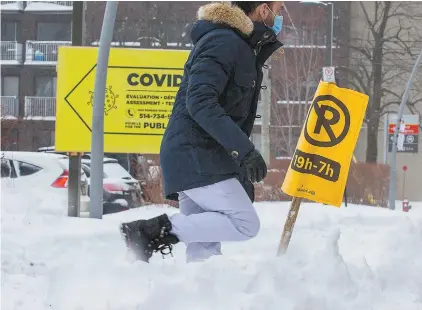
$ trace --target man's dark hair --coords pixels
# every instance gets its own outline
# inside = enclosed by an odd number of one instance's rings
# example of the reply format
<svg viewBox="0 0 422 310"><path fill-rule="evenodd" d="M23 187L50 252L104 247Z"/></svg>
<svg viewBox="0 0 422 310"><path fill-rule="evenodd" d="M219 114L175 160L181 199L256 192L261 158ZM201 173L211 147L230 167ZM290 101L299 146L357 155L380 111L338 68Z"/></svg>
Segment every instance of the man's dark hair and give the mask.
<svg viewBox="0 0 422 310"><path fill-rule="evenodd" d="M269 1L231 1L231 4L238 7L247 15L248 15L254 12L257 7L262 4L265 3L269 4L271 2Z"/></svg>

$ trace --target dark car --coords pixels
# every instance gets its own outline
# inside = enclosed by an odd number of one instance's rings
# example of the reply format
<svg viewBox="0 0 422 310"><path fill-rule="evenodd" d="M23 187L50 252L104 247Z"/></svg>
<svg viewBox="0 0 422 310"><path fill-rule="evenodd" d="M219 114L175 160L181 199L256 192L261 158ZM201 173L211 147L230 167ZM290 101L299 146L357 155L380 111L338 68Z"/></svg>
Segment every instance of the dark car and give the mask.
<svg viewBox="0 0 422 310"><path fill-rule="evenodd" d="M104 191L103 195L104 207L104 214L117 212L140 206L139 205L140 197L142 197L142 191L139 182L135 179L120 165L116 159L104 158L104 164L103 187ZM91 167L91 160L86 158L82 159L82 168L89 179L89 183L90 185ZM89 186L88 193L89 195L90 188Z"/></svg>

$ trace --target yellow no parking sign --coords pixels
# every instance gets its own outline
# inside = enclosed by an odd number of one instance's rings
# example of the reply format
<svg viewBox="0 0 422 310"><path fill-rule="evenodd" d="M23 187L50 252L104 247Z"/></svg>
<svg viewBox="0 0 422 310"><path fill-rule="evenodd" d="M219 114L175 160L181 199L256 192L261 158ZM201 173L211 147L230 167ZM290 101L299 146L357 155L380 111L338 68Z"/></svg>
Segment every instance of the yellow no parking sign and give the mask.
<svg viewBox="0 0 422 310"><path fill-rule="evenodd" d="M348 89L342 88L330 83L320 82L303 128L294 154L281 189L290 196L303 198L336 206L340 206L341 204L353 153L360 131L368 102L368 96L364 94Z"/></svg>

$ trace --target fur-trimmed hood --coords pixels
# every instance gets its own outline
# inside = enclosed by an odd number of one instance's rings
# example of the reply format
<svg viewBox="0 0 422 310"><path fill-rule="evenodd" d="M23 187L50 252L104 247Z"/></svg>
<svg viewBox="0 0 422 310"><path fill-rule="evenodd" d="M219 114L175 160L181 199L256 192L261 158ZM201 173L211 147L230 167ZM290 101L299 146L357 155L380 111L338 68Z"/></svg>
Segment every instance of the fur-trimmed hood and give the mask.
<svg viewBox="0 0 422 310"><path fill-rule="evenodd" d="M192 43L196 44L205 34L215 30L231 28L241 36L254 50L258 62L263 64L274 51L282 46L282 43L278 41L276 36L272 29L259 22L253 22L239 7L224 3L211 3L200 7L197 14L198 20L192 29L191 34Z"/></svg>
<svg viewBox="0 0 422 310"><path fill-rule="evenodd" d="M198 20L203 20L211 22L217 24L224 24L236 29L243 34L248 35L252 33L254 29L254 25L251 19L238 7L223 3L212 3L200 7L197 13Z"/></svg>

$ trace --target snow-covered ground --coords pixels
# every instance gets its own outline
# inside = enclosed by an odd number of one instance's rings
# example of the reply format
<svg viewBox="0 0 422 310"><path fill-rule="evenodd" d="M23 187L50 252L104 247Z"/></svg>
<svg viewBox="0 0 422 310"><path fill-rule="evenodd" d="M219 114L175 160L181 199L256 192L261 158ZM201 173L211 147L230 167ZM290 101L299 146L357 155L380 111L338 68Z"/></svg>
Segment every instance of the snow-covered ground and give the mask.
<svg viewBox="0 0 422 310"><path fill-rule="evenodd" d="M326 310L422 310L422 204L413 204L413 209L408 213L369 207L334 208L317 204L307 204L301 209L289 249L285 256L276 259L275 255L288 207L287 203L256 203L262 223L262 229L258 237L251 241L234 244L223 244L225 256L213 258L204 263L186 264L184 260L184 248L182 244L176 246L175 257L163 259L157 254L149 264L130 261L118 231L118 226L121 221L152 217L165 211L171 213L178 210L158 206L143 208L107 216L102 220L66 218L66 204L52 196L43 197L43 193L18 192L14 189L2 188L1 205L1 309L6 310L85 310L165 310Z"/></svg>

